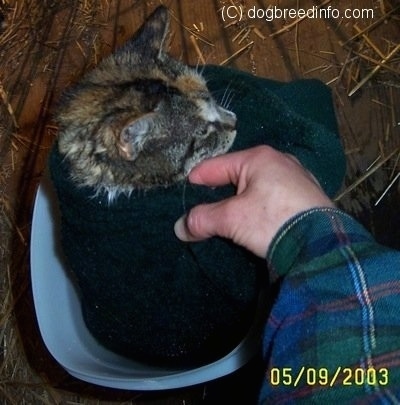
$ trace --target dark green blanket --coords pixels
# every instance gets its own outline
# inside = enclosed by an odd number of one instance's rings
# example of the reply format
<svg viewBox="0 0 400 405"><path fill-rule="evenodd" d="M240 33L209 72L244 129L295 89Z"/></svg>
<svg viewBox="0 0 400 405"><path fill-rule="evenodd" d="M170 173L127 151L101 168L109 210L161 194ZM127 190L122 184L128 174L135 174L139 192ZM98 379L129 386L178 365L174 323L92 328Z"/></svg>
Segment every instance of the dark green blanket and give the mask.
<svg viewBox="0 0 400 405"><path fill-rule="evenodd" d="M86 188L76 188L70 180L68 164L53 147L50 157L50 170L58 194L62 217L62 245L70 268L80 291L84 319L90 331L101 344L116 352L148 363L191 366L212 361L230 351L243 338L253 321L260 283L265 283L265 262L227 241L219 238L192 244L182 243L174 236L173 223L185 212L198 203L218 200L234 194L234 189L230 186L214 189L184 184L134 194L129 198L122 196L110 207L105 196L93 197L93 190ZM329 89L317 80L299 81L286 84L254 77L242 72L225 68L208 66L204 71L210 89L217 100L221 100L228 87L232 98L230 107L238 116L238 131L233 150L238 150L261 144L269 144L281 150L293 153L317 178L327 193L333 197L341 184L345 169L345 162L339 138Z"/></svg>

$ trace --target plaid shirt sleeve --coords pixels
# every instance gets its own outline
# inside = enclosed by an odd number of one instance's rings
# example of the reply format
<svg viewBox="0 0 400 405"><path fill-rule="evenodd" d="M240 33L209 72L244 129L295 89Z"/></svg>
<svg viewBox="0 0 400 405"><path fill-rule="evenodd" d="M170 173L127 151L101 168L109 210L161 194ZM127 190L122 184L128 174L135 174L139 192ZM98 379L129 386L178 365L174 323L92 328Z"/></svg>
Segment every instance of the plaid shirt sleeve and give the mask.
<svg viewBox="0 0 400 405"><path fill-rule="evenodd" d="M318 208L301 213L284 225L271 244L267 257L271 280L279 291L273 305L264 332L263 349L266 371L260 395L260 403L312 403L361 402L366 404L379 403L400 403L400 253L378 245L367 231L347 214L333 208Z"/></svg>

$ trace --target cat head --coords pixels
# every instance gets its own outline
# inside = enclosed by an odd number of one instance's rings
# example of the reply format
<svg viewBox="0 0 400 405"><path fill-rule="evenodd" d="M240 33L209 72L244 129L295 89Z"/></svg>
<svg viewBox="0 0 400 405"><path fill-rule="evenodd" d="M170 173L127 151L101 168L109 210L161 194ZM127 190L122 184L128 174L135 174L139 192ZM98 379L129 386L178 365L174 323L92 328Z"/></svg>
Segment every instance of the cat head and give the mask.
<svg viewBox="0 0 400 405"><path fill-rule="evenodd" d="M195 165L204 159L227 152L235 139L236 114L218 105L208 90L205 80L196 70L173 59L166 52L169 17L167 8L160 6L148 19L133 38L113 54L105 59L76 86L64 96L58 116L60 131L58 144L60 152L69 159L72 177L80 184L102 189L112 193L172 184L184 178Z"/></svg>

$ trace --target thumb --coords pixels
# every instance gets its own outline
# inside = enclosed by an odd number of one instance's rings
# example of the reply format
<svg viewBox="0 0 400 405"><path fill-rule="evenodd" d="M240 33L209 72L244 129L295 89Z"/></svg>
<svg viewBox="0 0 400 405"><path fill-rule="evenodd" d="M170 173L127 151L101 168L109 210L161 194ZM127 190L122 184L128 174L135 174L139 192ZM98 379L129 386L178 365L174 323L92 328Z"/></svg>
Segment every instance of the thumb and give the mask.
<svg viewBox="0 0 400 405"><path fill-rule="evenodd" d="M217 235L223 237L229 237L225 224L226 212L226 207L229 203L229 199L220 202L209 204L204 204L196 206L189 211L190 212L177 220L174 227L175 235L181 240L187 242L191 242L203 240Z"/></svg>

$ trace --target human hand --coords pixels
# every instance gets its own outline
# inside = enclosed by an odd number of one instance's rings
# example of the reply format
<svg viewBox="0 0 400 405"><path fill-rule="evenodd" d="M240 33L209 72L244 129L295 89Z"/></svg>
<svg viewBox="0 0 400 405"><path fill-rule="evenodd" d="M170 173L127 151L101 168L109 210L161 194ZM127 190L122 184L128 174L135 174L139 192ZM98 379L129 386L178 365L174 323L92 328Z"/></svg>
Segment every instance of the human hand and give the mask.
<svg viewBox="0 0 400 405"><path fill-rule="evenodd" d="M225 237L246 248L261 257L265 257L272 239L284 223L295 215L305 210L317 207L334 207L333 203L324 193L315 177L303 167L293 156L279 152L268 146L261 146L250 149L223 155L204 161L194 168L189 175L190 183L212 186L219 186L231 183L236 186L236 195L216 203L199 205L191 209L188 214L178 219L174 228L176 236L183 241L191 242L198 241L214 236Z"/></svg>

